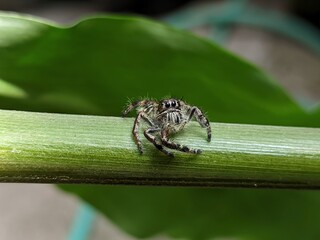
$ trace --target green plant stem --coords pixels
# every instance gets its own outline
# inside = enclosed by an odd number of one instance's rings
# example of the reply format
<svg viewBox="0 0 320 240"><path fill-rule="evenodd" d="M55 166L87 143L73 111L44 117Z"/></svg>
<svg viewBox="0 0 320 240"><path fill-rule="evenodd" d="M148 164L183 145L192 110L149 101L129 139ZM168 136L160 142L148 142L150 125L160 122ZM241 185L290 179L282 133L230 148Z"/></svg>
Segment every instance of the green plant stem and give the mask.
<svg viewBox="0 0 320 240"><path fill-rule="evenodd" d="M141 135L145 151L143 155L139 154L131 136L133 118L125 118L73 115L38 113L0 110L0 182L61 183L133 184L138 185L203 186L262 187L289 188L320 188L320 129L314 128L306 128L212 123L213 137L211 144L206 141L206 132L195 122L190 123L181 134L177 135L174 140L191 147L203 149L203 153L199 155L193 155L175 151L175 158L168 158L157 150Z"/></svg>

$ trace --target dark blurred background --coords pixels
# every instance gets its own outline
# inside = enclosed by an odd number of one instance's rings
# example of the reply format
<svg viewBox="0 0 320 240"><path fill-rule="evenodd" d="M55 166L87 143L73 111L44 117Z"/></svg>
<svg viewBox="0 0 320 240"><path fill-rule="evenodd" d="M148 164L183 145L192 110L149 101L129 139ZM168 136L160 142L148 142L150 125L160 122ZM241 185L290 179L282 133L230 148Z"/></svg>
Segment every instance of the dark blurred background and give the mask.
<svg viewBox="0 0 320 240"><path fill-rule="evenodd" d="M0 0L0 10L31 14L63 24L68 24L82 18L100 13L116 13L140 15L166 22L176 27L189 30L205 37L209 38L233 52L249 60L262 68L271 75L302 105L312 109L320 99L320 1L314 0L256 0L246 1L242 0L216 1L168 0L157 1L153 0L92 0L88 1L72 0L67 1L47 0ZM69 196L59 191L52 185L40 185L6 184L0 186L0 239L65 239L69 232L78 210L78 206L81 204L77 198ZM89 239L134 239L123 233L101 216L96 215ZM160 236L153 239L167 239Z"/></svg>
<svg viewBox="0 0 320 240"><path fill-rule="evenodd" d="M150 0L124 0L120 1L112 0L44 0L26 0L22 1L18 0L0 0L0 9L4 10L31 13L58 21L59 22L63 22L77 18L85 14L100 12L134 13L154 17L158 17L164 14L172 13L175 11L191 4L200 4L214 2L224 2L222 1L203 1L181 0L164 0L160 1ZM265 8L275 9L280 11L289 12L304 19L319 28L320 26L320 20L319 16L320 12L320 2L316 0L306 0L302 1L298 0L284 0L280 1L274 0L251 0L248 4L255 4ZM53 15L46 15L51 13Z"/></svg>

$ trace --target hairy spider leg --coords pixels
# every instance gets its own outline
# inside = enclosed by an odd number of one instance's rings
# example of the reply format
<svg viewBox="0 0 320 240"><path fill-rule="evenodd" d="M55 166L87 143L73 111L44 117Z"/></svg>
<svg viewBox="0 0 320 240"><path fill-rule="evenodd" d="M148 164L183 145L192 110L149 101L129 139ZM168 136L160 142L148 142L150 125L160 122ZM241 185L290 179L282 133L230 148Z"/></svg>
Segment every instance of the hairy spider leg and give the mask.
<svg viewBox="0 0 320 240"><path fill-rule="evenodd" d="M178 150L184 152L192 153L196 154L200 154L202 151L199 149L192 149L184 145L179 144L172 141L168 139L169 135L169 131L167 130L162 130L161 133L161 140L164 146L165 146L172 149Z"/></svg>
<svg viewBox="0 0 320 240"><path fill-rule="evenodd" d="M143 149L141 141L139 137L139 127L141 119L142 119L148 123L151 127L153 125L151 121L143 112L140 112L135 119L134 124L132 131L133 137L136 144L140 153L142 154L143 153Z"/></svg>
<svg viewBox="0 0 320 240"><path fill-rule="evenodd" d="M211 140L211 129L210 124L208 120L204 115L202 111L197 107L192 107L190 111L190 113L188 121L190 121L194 115L196 119L197 120L201 127L206 128L207 132L207 139L209 143Z"/></svg>
<svg viewBox="0 0 320 240"><path fill-rule="evenodd" d="M132 103L128 105L126 109L122 112L122 117L126 116L126 115L134 109L138 107L142 107L147 105L148 104L152 102L153 101L147 100L140 100L138 101L132 102Z"/></svg>
<svg viewBox="0 0 320 240"><path fill-rule="evenodd" d="M158 128L150 128L144 131L144 133L145 137L151 142L152 142L157 149L165 154L170 157L174 157L174 154L171 152L164 149L163 145L157 142L156 137L151 134L157 132L158 132L162 129Z"/></svg>
<svg viewBox="0 0 320 240"><path fill-rule="evenodd" d="M140 116L143 114L138 114L136 118L135 117L134 125L132 131L133 137L136 144L138 148L138 150L142 155L143 151L143 150L141 141L139 137L139 128L140 122L142 117Z"/></svg>

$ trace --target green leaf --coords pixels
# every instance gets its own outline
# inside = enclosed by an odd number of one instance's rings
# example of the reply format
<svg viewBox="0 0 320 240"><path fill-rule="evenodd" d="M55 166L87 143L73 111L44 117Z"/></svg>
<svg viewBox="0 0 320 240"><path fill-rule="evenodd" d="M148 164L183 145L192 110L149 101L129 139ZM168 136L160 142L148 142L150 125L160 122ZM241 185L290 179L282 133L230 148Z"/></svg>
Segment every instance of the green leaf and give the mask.
<svg viewBox="0 0 320 240"><path fill-rule="evenodd" d="M281 190L211 189L148 187L116 187L69 185L62 185L63 189L76 193L87 201L94 204L96 208L104 213L114 222L118 224L128 232L138 237L147 237L164 232L175 238L192 239L196 240L217 238L226 239L259 239L263 240L274 239L318 239L320 235L318 224L320 220L320 192Z"/></svg>
<svg viewBox="0 0 320 240"><path fill-rule="evenodd" d="M159 98L169 94L179 97L183 96L190 103L200 106L209 113L211 121L302 126L320 126L320 112L307 112L299 106L271 79L253 65L240 59L208 41L158 23L140 18L111 16L88 19L70 27L61 27L28 17L2 13L0 17L0 77L2 86L9 86L11 93L0 91L0 108L38 111L112 115L118 116L128 97L148 96ZM103 213L128 232L140 237L163 233L173 236L194 239L206 239L214 237L227 237L239 239L318 239L320 234L318 228L320 195L316 192L269 191L167 188L63 186L68 191L76 193Z"/></svg>
<svg viewBox="0 0 320 240"><path fill-rule="evenodd" d="M193 104L198 105L210 113L211 120L225 122L319 126L319 121L309 121L312 114L308 114L294 102L270 79L262 72L252 65L239 59L208 41L152 21L138 18L114 17L103 17L85 20L69 28L61 28L28 19L2 14L0 18L2 25L0 43L0 78L24 90L29 97L19 101L4 96L0 99L2 108L42 111L113 115L118 116L125 102L127 97L149 96L159 98L169 94L179 97L184 97Z"/></svg>

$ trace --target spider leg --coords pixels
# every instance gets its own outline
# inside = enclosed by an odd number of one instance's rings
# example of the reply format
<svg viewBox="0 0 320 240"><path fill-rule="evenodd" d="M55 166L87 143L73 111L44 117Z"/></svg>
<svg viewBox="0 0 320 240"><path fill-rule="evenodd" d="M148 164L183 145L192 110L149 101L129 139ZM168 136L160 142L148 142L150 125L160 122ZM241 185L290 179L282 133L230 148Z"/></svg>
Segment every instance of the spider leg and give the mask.
<svg viewBox="0 0 320 240"><path fill-rule="evenodd" d="M189 121L191 120L194 115L196 119L197 120L201 127L206 128L207 132L207 139L209 143L211 140L211 128L210 124L208 120L204 115L202 111L197 107L192 107L190 111L190 114L188 120Z"/></svg>
<svg viewBox="0 0 320 240"><path fill-rule="evenodd" d="M141 119L145 120L149 125L153 125L153 124L149 118L142 112L140 112L135 119L134 124L132 131L133 137L136 144L140 153L142 154L143 152L142 144L140 139L139 136L139 128Z"/></svg>
<svg viewBox="0 0 320 240"><path fill-rule="evenodd" d="M142 107L152 102L153 101L147 100L140 100L130 103L124 111L122 111L122 117L126 116L126 115L134 109L138 107Z"/></svg>
<svg viewBox="0 0 320 240"><path fill-rule="evenodd" d="M141 115L142 119L146 122L151 126L154 126L154 124L145 113L141 113Z"/></svg>
<svg viewBox="0 0 320 240"><path fill-rule="evenodd" d="M200 149L192 149L184 145L179 144L174 142L170 140L169 141L168 135L169 135L167 130L162 130L161 133L161 140L164 146L165 146L172 149L178 150L184 152L192 153L197 154L199 154L203 151Z"/></svg>
<svg viewBox="0 0 320 240"><path fill-rule="evenodd" d="M144 133L145 137L151 142L152 142L157 149L165 154L170 157L174 157L174 154L172 152L168 151L165 149L164 148L162 144L157 142L156 137L151 134L157 132L158 132L161 130L158 128L150 128L144 131Z"/></svg>
<svg viewBox="0 0 320 240"><path fill-rule="evenodd" d="M140 116L143 114L139 113L135 119L134 124L132 131L133 137L136 144L138 148L138 152L139 151L141 155L143 152L142 144L138 134L139 132L139 128L140 122L142 117Z"/></svg>

